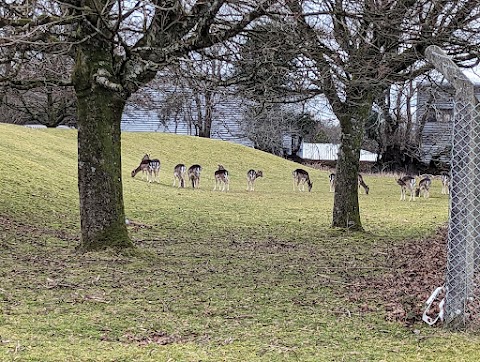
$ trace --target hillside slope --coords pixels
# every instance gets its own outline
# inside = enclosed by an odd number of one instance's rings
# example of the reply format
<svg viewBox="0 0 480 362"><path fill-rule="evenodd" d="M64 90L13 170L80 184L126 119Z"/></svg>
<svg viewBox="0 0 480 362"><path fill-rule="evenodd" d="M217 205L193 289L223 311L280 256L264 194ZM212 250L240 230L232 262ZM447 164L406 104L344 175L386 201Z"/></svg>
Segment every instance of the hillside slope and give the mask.
<svg viewBox="0 0 480 362"><path fill-rule="evenodd" d="M122 138L122 169L125 203L127 217L146 223L176 226L180 224L184 226L212 223L223 229L231 227L256 226L260 216L266 220L266 225L283 224L308 218L318 209L325 210L323 222L327 224L333 196L328 193L328 178L326 172L309 169L314 186L312 193L292 192L292 171L300 165L272 155L236 144L214 140L160 133L123 133ZM32 129L12 125L0 124L0 181L1 189L0 212L24 220L49 224L53 226L75 228L78 224L77 165L76 130ZM193 190L189 184L183 189L172 187L174 166L179 163L203 165L200 189ZM145 153L161 160L160 182L150 184L139 174L133 179L130 173L138 164ZM214 172L220 163L230 172L230 193L214 192ZM246 173L250 168L263 170L264 177L257 180L255 192L246 192Z"/></svg>

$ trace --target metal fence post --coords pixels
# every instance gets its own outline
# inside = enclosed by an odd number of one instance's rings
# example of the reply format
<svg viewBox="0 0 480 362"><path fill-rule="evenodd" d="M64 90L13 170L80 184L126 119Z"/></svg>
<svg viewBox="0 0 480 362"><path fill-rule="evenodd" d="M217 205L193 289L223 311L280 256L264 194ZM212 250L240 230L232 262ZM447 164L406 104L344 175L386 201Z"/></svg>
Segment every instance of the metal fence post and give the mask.
<svg viewBox="0 0 480 362"><path fill-rule="evenodd" d="M468 306L473 296L474 284L475 261L478 250L476 243L480 236L478 227L480 220L479 200L480 194L480 117L476 110L477 101L474 94L474 85L463 73L457 65L438 46L429 46L426 50L426 56L455 89L453 139L451 167L450 209L448 235L447 274L445 280L446 293L445 302L445 325L450 328L461 329L467 326L469 314Z"/></svg>

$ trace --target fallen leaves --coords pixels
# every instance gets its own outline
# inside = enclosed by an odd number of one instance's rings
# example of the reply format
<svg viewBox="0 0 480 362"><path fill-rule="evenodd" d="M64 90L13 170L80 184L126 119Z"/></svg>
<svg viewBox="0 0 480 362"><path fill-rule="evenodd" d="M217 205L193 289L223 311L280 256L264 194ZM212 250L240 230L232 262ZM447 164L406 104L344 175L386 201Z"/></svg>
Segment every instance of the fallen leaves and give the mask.
<svg viewBox="0 0 480 362"><path fill-rule="evenodd" d="M444 284L446 265L446 246L447 232L446 228L440 228L436 234L429 238L408 241L388 247L385 252L385 258L379 268L386 267L385 272L381 272L374 275L365 276L361 275L356 277L348 288L349 292L348 300L358 303L360 312L369 312L372 308L369 302L375 301L379 304L378 308L384 308L387 320L403 322L407 326L421 320L424 304L434 289Z"/></svg>

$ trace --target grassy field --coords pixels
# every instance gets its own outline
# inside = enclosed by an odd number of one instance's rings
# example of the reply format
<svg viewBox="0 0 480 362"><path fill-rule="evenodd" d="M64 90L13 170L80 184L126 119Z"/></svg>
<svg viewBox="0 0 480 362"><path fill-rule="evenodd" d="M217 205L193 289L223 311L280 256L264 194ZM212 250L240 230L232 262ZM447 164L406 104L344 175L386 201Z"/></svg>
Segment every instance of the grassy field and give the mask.
<svg viewBox="0 0 480 362"><path fill-rule="evenodd" d="M2 312L0 319L0 361L477 361L480 357L479 336L471 333L451 333L419 323L406 327L404 323L387 321L382 300L356 301L350 297L351 287L358 279L389 273L388 254L412 240L425 240L447 221L448 197L440 194L440 182L435 180L430 198L409 202L399 202L399 188L393 176L363 175L371 195L359 195L364 234L330 229L333 194L329 193L327 171L309 169L314 186L311 193L292 192L291 172L297 164L248 148L224 142L164 134L122 134L123 185L127 218L132 221L129 230L139 250L135 256L119 256L109 252L77 254L79 219L76 173L76 132L63 130L35 130L0 124L0 297ZM203 171L199 190L173 188L173 168L177 163L202 164ZM149 184L138 175L131 179L130 174L145 153L162 160L160 183ZM213 173L220 162L230 171L230 193L213 192ZM246 192L246 171L251 168L263 170L265 178L258 179L255 192Z"/></svg>

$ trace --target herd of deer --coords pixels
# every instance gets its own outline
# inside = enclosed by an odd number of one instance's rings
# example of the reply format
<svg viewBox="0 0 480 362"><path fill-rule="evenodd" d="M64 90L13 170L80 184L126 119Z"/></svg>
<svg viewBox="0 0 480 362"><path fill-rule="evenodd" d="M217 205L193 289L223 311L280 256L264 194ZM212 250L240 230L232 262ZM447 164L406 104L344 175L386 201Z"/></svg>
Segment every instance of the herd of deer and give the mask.
<svg viewBox="0 0 480 362"><path fill-rule="evenodd" d="M199 188L200 178L202 167L196 163L187 169L185 164L177 164L174 168L173 177L174 175L173 187L178 183L178 187L184 188L186 179L190 180L193 188ZM149 155L145 153L138 167L131 172L131 176L134 177L141 171L143 176L146 172L148 182L150 183L157 180L160 168L160 160L156 159L150 159ZM218 165L218 169L214 172L215 182L214 191L218 189L222 191L229 191L229 174L223 165ZM252 169L247 172L247 191L254 191L254 183L256 179L263 176L262 170L254 170Z"/></svg>
<svg viewBox="0 0 480 362"><path fill-rule="evenodd" d="M415 200L415 196L416 197L423 195L424 198L428 198L430 194L430 189L432 181L435 177L440 177L442 184L442 194L449 194L450 180L450 176L446 174L439 175L441 176L424 175L420 176L420 180L416 188L416 177L408 175L398 179L397 180L398 185L400 185L401 189L401 193L400 200L405 201L407 192L411 193L410 194L409 201Z"/></svg>
<svg viewBox="0 0 480 362"><path fill-rule="evenodd" d="M415 176L407 176L397 179L397 183L401 186L401 193L400 200L406 200L407 191L411 192L409 202L422 194L424 198L429 198L429 192L433 177L432 175L422 175L417 188ZM190 180L193 188L198 188L202 169L201 165L195 164L188 168L183 164L177 164L174 168L173 176L174 176L173 187L178 183L178 187L184 188L186 179ZM149 155L145 153L138 167L131 172L131 176L134 177L141 171L143 176L146 173L148 182L155 182L158 178L161 164L159 159L150 159ZM313 182L311 182L308 172L302 168L297 168L292 172L293 180L293 190L305 191L305 185L307 185L309 193L312 190ZM214 190L229 191L229 174L223 165L218 164L218 169L214 172L215 182ZM263 176L263 171L251 169L247 173L247 191L254 191L254 184L256 179ZM450 177L445 174L441 175L442 185L442 194L449 194ZM362 175L358 174L358 187L363 189L368 196L370 187L364 182ZM329 175L330 192L335 192L335 172Z"/></svg>

